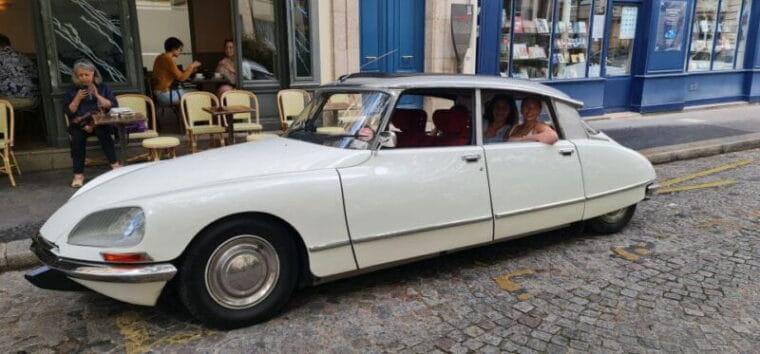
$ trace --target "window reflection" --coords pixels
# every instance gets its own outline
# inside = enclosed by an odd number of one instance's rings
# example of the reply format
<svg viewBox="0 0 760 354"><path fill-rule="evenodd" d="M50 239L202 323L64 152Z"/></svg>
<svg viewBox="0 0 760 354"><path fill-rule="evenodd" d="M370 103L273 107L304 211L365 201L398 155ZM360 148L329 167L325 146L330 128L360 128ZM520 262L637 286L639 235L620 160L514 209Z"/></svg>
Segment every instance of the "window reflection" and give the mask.
<svg viewBox="0 0 760 354"><path fill-rule="evenodd" d="M726 69L733 69L734 60L739 24L739 19L741 11L742 0L722 0L721 5L714 52L714 58L713 69L717 70Z"/></svg>
<svg viewBox="0 0 760 354"><path fill-rule="evenodd" d="M293 33L292 43L294 47L295 63L295 74L296 78L309 78L312 76L311 39L309 0L291 0L291 6Z"/></svg>
<svg viewBox="0 0 760 354"><path fill-rule="evenodd" d="M243 61L241 65L243 80L273 80L277 71L277 43L275 21L275 11L273 0L238 0L242 29L242 55Z"/></svg>
<svg viewBox="0 0 760 354"><path fill-rule="evenodd" d="M515 3L514 24L514 40L512 56L512 76L522 78L548 78L551 28L553 21L554 0L519 0Z"/></svg>
<svg viewBox="0 0 760 354"><path fill-rule="evenodd" d="M736 68L743 68L744 66L745 53L746 49L748 26L750 17L751 7L752 1L744 1L744 8L742 12L740 23L740 35L738 44L738 48L736 62Z"/></svg>
<svg viewBox="0 0 760 354"><path fill-rule="evenodd" d="M607 7L607 0L598 0L595 2L594 13L592 23L591 45L590 54L590 59L588 77L599 77L601 74L601 60L604 42L605 24L605 18Z"/></svg>
<svg viewBox="0 0 760 354"><path fill-rule="evenodd" d="M555 51L552 56L553 70L553 77L558 78L580 78L585 77L589 34L589 18L591 7L591 2L585 2L583 3L579 0L560 0L558 4L557 21L556 23L554 45Z"/></svg>
<svg viewBox="0 0 760 354"><path fill-rule="evenodd" d="M105 82L127 82L124 48L122 20L120 16L121 1L105 0L59 0L50 2L53 14L52 23L55 36L61 82L67 83L71 82L72 67L75 61L82 58L86 58L92 61L98 68Z"/></svg>
<svg viewBox="0 0 760 354"><path fill-rule="evenodd" d="M613 5L612 11L611 28L607 55L606 72L607 76L614 76L629 75L631 71L631 64L638 11L638 6Z"/></svg>
<svg viewBox="0 0 760 354"><path fill-rule="evenodd" d="M717 12L718 0L697 0L693 24L691 45L690 50L689 71L706 71L710 70L710 64L712 57L712 50Z"/></svg>

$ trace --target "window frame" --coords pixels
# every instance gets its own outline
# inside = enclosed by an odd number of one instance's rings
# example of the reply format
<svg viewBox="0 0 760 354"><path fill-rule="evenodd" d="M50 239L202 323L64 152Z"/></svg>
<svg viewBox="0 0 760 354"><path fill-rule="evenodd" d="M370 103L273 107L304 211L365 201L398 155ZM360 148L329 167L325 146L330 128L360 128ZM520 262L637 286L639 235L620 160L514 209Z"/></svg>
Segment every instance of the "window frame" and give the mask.
<svg viewBox="0 0 760 354"><path fill-rule="evenodd" d="M482 146L509 143L533 143L531 142L511 142L507 141L491 144L484 144L483 127L486 102L483 101L484 93L494 96L500 94L505 94L510 96L514 99L518 112L518 125L522 117L520 110L521 100L530 96L536 96L540 98L551 121L552 127L558 135L558 141L567 140L558 116L556 107L554 106L556 98L531 92L515 90L483 88L478 90L477 102L480 119L477 119L479 129L476 132L478 145ZM543 122L539 115L539 121ZM566 104L570 107L573 106Z"/></svg>

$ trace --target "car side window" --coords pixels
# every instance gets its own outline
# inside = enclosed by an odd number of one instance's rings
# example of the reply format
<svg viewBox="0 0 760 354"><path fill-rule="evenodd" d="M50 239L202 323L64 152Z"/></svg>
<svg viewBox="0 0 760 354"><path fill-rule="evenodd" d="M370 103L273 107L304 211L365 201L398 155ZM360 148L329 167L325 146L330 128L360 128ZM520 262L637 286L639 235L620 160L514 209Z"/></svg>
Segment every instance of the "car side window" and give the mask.
<svg viewBox="0 0 760 354"><path fill-rule="evenodd" d="M437 89L429 89L425 90L411 90L402 94L393 112L388 126L391 131L395 132L397 139L396 148L426 148L471 145L474 137L472 129L473 123L471 111L472 103L472 91Z"/></svg>
<svg viewBox="0 0 760 354"><path fill-rule="evenodd" d="M537 114L536 120L540 123L547 125L561 136L553 108L548 98L538 95L529 95L522 92L517 92L494 90L482 90L481 95L481 106L483 110L483 127L482 131L484 144L504 143L509 141L510 135L523 136L533 134L535 129L526 124L526 114Z"/></svg>

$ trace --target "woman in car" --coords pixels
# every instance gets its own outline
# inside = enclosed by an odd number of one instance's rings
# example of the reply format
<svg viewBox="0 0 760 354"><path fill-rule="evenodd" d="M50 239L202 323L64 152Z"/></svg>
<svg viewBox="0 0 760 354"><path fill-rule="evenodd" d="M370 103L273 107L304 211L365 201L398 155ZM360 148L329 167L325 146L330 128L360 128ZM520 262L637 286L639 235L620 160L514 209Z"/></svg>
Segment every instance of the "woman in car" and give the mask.
<svg viewBox="0 0 760 354"><path fill-rule="evenodd" d="M75 86L67 92L64 99L64 112L69 118L69 132L74 176L70 187L77 188L84 184L84 170L86 146L86 140L88 136L93 135L97 136L104 153L110 163L111 169L120 167L116 156L111 126L95 126L91 116L93 112L106 112L112 107L117 106L116 99L112 91L104 84L96 67L90 60L80 59L73 66L72 80Z"/></svg>
<svg viewBox="0 0 760 354"><path fill-rule="evenodd" d="M510 96L499 94L489 101L486 107L484 118L486 122L483 134L484 143L487 144L503 142L507 136L507 134L518 122L518 115L516 105L514 101Z"/></svg>
<svg viewBox="0 0 760 354"><path fill-rule="evenodd" d="M508 141L512 142L525 141L531 141L540 142L551 145L558 141L558 136L552 127L539 121L539 117L542 109L542 100L538 97L534 96L530 96L523 99L521 106L521 112L523 116L523 123L513 127L509 135Z"/></svg>

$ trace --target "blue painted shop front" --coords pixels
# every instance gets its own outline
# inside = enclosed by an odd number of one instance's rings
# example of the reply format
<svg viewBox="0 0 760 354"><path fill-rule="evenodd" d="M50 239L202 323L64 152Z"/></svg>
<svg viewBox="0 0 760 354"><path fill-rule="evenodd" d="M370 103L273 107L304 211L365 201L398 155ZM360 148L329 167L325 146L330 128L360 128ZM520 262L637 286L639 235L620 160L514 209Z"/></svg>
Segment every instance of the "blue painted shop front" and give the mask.
<svg viewBox="0 0 760 354"><path fill-rule="evenodd" d="M596 115L608 112L625 111L650 112L682 110L685 106L736 101L760 102L760 0L481 0L480 35L478 42L477 73L536 80L554 87L585 103L582 115Z"/></svg>

